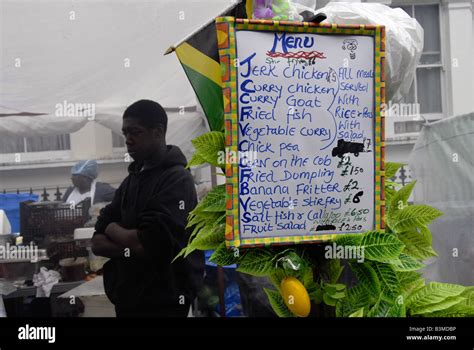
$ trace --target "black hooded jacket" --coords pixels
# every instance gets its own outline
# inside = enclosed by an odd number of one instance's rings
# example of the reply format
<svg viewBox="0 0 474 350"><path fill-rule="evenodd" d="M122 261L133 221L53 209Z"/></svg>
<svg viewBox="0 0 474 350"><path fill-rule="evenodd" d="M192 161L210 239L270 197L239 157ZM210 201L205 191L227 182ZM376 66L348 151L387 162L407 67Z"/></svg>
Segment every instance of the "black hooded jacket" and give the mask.
<svg viewBox="0 0 474 350"><path fill-rule="evenodd" d="M101 211L95 229L97 234L103 233L109 223L115 222L127 229L137 229L139 239L145 251L146 259L131 256L111 259L104 265L104 287L108 297L118 310L135 312L141 310L155 310L167 315L186 315L191 301L194 297L202 282L204 267L204 258L202 252L192 254L186 259L179 259L171 263L174 258L187 243L190 231L185 229L188 214L198 203L193 178L189 171L185 169L186 158L177 146L168 146L167 153L161 162L148 164L144 167L136 162L131 163L128 169L129 173L116 192L113 201Z"/></svg>

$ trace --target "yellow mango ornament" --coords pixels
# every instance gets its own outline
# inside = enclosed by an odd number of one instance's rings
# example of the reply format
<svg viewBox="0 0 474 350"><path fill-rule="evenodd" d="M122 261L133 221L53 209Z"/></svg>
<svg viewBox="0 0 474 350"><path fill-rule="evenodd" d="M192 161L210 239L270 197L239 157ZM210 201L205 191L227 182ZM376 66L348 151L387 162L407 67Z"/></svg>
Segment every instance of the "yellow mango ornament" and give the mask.
<svg viewBox="0 0 474 350"><path fill-rule="evenodd" d="M303 284L297 279L293 277L287 277L282 280L280 287L280 290L285 303L290 310L298 317L306 317L309 315L311 308L311 304L309 296L307 291Z"/></svg>

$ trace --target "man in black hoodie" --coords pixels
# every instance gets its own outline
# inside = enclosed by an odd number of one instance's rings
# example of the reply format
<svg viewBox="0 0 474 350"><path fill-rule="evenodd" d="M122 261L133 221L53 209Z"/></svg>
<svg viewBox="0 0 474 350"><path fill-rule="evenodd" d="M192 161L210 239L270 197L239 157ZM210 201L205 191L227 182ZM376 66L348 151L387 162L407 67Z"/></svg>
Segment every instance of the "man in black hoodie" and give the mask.
<svg viewBox="0 0 474 350"><path fill-rule="evenodd" d="M127 108L123 116L123 133L125 137L128 153L135 160L128 167L129 174L116 191L113 201L102 210L95 227L96 231L92 240L92 249L95 254L111 258L104 266L104 287L108 297L115 305L117 317L146 316L184 317L188 315L190 305L202 281L204 266L204 258L202 253L191 254L187 259L180 259L171 264L174 258L187 243L190 231L185 229L188 213L198 204L192 175L185 168L187 161L179 147L167 145L165 139L167 124L167 114L158 103L147 100L140 100Z"/></svg>

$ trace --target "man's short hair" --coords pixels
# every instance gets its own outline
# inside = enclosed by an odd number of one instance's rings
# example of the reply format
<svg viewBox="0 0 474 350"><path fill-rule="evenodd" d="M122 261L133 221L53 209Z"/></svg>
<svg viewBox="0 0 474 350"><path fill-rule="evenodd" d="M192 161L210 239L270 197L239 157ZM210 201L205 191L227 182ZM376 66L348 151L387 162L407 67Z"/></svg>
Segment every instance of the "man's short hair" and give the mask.
<svg viewBox="0 0 474 350"><path fill-rule="evenodd" d="M123 118L133 118L138 121L140 125L150 129L155 128L162 128L165 134L167 129L167 122L168 120L166 112L162 106L158 103L154 101L148 100L139 100L128 107L123 114Z"/></svg>

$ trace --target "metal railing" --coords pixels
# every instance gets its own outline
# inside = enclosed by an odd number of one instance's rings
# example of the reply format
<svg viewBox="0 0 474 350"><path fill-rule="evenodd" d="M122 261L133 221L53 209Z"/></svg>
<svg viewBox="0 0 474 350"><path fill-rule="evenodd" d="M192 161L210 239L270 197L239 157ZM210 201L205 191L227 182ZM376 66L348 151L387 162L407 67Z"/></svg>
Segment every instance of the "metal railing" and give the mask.
<svg viewBox="0 0 474 350"><path fill-rule="evenodd" d="M3 189L1 193L5 194L12 193L20 194L21 193L38 194L41 202L48 201L61 201L63 196L67 189L71 185L63 185L61 186L52 187L32 188L33 187L27 188L7 189Z"/></svg>
<svg viewBox="0 0 474 350"><path fill-rule="evenodd" d="M15 194L25 193L32 194L37 194L41 202L52 201L61 201L67 189L73 185L71 184L69 185L60 185L52 187L38 187L34 188L32 187L28 187L13 189L4 189L0 190L0 193L6 194L10 193ZM112 187L118 188L119 184L111 184Z"/></svg>

